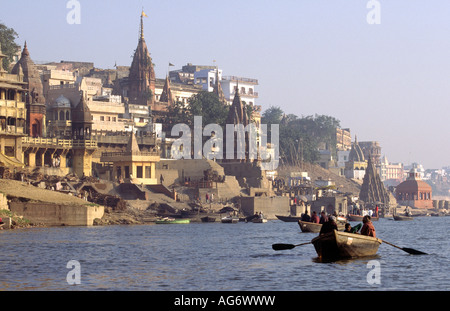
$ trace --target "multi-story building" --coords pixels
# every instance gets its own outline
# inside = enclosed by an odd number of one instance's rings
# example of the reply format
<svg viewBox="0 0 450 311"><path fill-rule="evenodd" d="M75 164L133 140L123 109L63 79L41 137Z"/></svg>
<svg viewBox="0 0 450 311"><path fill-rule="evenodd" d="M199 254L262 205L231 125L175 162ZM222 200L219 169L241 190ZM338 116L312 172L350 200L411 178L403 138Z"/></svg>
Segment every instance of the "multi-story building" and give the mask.
<svg viewBox="0 0 450 311"><path fill-rule="evenodd" d="M351 139L350 129L345 129L337 128L336 131L336 150L341 151L348 151L352 148Z"/></svg>
<svg viewBox="0 0 450 311"><path fill-rule="evenodd" d="M3 54L0 44L0 162L7 166L23 167L22 144L22 139L25 135L26 119L26 115L25 92L27 92L26 86L27 84L24 80L23 72L20 66L17 74L9 74L3 68L3 58L7 56Z"/></svg>
<svg viewBox="0 0 450 311"><path fill-rule="evenodd" d="M380 177L383 182L388 186L395 186L397 185L405 179L404 176L404 172L403 163L390 163L385 155L382 159L380 167Z"/></svg>

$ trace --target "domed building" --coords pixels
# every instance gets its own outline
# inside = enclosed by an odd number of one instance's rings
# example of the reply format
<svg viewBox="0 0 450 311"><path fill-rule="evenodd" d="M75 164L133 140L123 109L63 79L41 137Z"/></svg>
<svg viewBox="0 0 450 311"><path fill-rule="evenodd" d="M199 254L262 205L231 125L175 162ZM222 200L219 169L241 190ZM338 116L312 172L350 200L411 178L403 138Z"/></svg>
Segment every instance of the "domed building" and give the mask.
<svg viewBox="0 0 450 311"><path fill-rule="evenodd" d="M415 169L411 169L408 176L407 180L398 185L395 192L398 204L418 208L422 208L429 209L433 208L432 197L432 187L425 182L421 180L419 172Z"/></svg>
<svg viewBox="0 0 450 311"><path fill-rule="evenodd" d="M346 163L344 173L345 177L349 178L363 180L367 166L367 162L365 159L364 154L357 140L355 135L355 141L352 145L352 148L349 154L349 159Z"/></svg>

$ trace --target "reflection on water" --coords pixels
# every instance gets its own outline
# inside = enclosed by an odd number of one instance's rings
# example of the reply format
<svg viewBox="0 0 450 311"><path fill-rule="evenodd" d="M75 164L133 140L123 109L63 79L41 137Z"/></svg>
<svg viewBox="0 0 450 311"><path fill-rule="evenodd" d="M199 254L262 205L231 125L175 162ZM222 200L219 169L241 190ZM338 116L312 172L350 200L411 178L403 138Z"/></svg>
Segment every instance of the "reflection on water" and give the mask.
<svg viewBox="0 0 450 311"><path fill-rule="evenodd" d="M346 290L450 290L450 281L442 272L443 267L448 267L450 262L450 243L448 235L444 235L450 218L442 217L416 218L413 222L396 222L381 218L376 224L377 236L402 247L409 247L427 252L431 255L414 256L383 243L374 257L327 262L319 261L313 245L306 245L289 250L275 252L271 246L276 243L288 243L297 244L311 241L315 234L301 233L296 223L285 223L278 220L262 224L245 223L231 224L214 223L158 226L66 227L0 231L0 268L0 290L188 290L192 291L245 290L261 291ZM66 277L69 270L65 266L69 260L78 260L81 266L81 285L71 286L67 284ZM379 261L381 271L381 285L367 284L367 275L370 270L366 264L371 260Z"/></svg>

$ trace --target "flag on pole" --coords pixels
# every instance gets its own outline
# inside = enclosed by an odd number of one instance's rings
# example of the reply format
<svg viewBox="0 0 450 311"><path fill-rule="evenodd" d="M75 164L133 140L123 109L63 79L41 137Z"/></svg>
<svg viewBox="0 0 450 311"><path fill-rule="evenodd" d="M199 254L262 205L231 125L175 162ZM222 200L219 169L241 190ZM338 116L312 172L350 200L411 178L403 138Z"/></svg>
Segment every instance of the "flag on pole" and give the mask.
<svg viewBox="0 0 450 311"><path fill-rule="evenodd" d="M175 65L169 62L169 66L175 66Z"/></svg>
<svg viewBox="0 0 450 311"><path fill-rule="evenodd" d="M142 12L142 17L148 17L146 13L143 11Z"/></svg>

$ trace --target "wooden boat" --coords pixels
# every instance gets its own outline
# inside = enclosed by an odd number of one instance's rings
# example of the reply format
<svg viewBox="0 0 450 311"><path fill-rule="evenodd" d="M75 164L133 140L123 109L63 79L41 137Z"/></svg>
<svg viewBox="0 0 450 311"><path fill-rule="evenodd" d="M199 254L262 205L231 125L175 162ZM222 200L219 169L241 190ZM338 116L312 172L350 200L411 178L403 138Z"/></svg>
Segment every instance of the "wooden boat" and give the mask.
<svg viewBox="0 0 450 311"><path fill-rule="evenodd" d="M201 220L203 222L215 222L216 220L216 218L214 217L208 216L204 216L206 217L202 217Z"/></svg>
<svg viewBox="0 0 450 311"><path fill-rule="evenodd" d="M161 219L156 220L156 224L188 224L190 223L190 219L179 219L166 217Z"/></svg>
<svg viewBox="0 0 450 311"><path fill-rule="evenodd" d="M274 215L280 220L286 222L299 222L297 221L301 220L301 216L286 216Z"/></svg>
<svg viewBox="0 0 450 311"><path fill-rule="evenodd" d="M360 215L348 214L347 217L349 221L355 221L362 222L364 216ZM371 221L378 221L379 217L371 217Z"/></svg>
<svg viewBox="0 0 450 311"><path fill-rule="evenodd" d="M335 231L321 235L311 240L320 259L328 259L335 260L339 259L372 256L377 253L379 246L382 242L380 239L363 235L341 232L334 230Z"/></svg>
<svg viewBox="0 0 450 311"><path fill-rule="evenodd" d="M239 217L231 216L227 216L222 218L221 219L221 223L238 223L239 221Z"/></svg>
<svg viewBox="0 0 450 311"><path fill-rule="evenodd" d="M320 224L298 220L298 223L302 232L308 232L319 233L321 229L322 225L323 224Z"/></svg>
<svg viewBox="0 0 450 311"><path fill-rule="evenodd" d="M311 222L307 222L299 220L298 223L300 228L302 232L306 232L319 233L322 227L322 224L313 223ZM345 228L345 223L340 221L337 222L338 229L339 231L343 231Z"/></svg>
<svg viewBox="0 0 450 311"><path fill-rule="evenodd" d="M404 215L393 215L393 219L397 221L410 221L414 219L413 217Z"/></svg>
<svg viewBox="0 0 450 311"><path fill-rule="evenodd" d="M252 222L255 223L267 223L268 220L266 218L256 217L252 219Z"/></svg>

